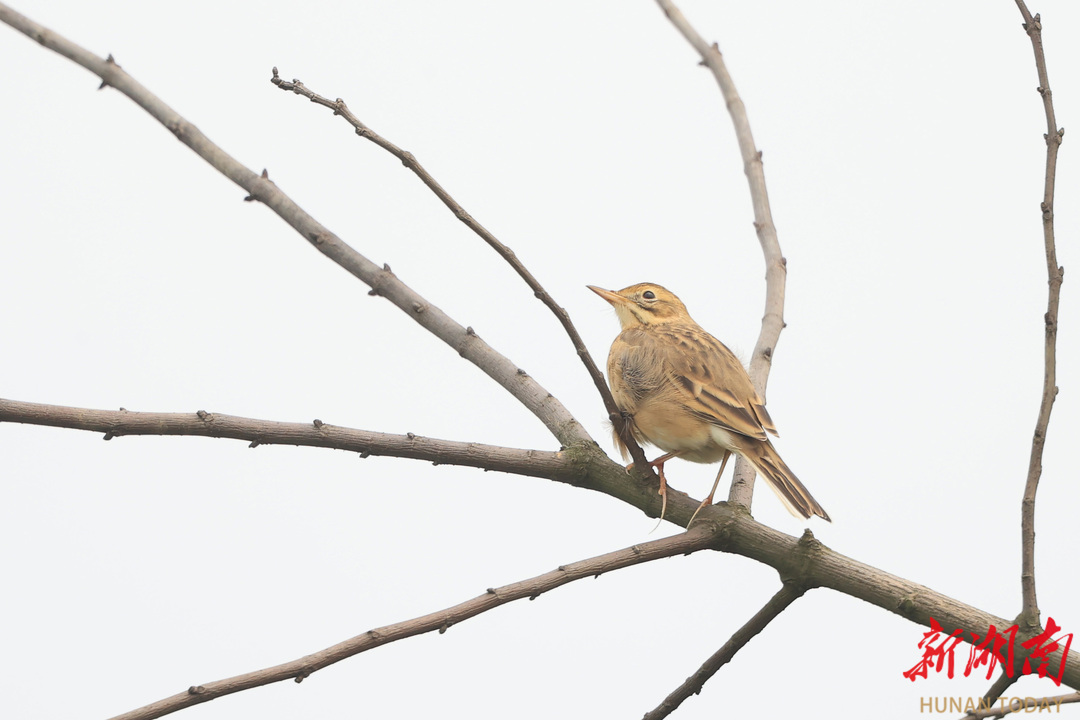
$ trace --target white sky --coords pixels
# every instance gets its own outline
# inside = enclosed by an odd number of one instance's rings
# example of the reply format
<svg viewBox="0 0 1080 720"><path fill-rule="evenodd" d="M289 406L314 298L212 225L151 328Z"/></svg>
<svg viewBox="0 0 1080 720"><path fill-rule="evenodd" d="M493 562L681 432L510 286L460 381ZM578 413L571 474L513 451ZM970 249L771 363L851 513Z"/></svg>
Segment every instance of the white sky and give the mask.
<svg viewBox="0 0 1080 720"><path fill-rule="evenodd" d="M602 405L557 323L504 264L391 155L356 137L342 119L268 83L272 65L328 97L343 97L365 123L414 154L475 217L515 250L567 310L601 363L618 328L612 311L584 285L622 287L645 279L669 286L704 326L747 358L759 330L764 283L749 197L730 122L712 78L653 2L143 2L19 2L27 15L123 67L242 162L270 178L334 231L529 371L610 448ZM895 3L683 2L681 8L706 38L719 42L750 114L789 271L786 318L768 393L782 454L836 521L811 527L831 548L1007 618L1019 612L1019 507L1041 387L1046 278L1040 222L1045 127L1029 41L1011 0ZM402 460L194 438L125 438L10 424L0 427L0 561L8 587L0 602L4 717L107 718L199 684L287 661L375 627L435 610L564 564L677 531L608 497L545 481ZM557 444L506 392L313 249L268 210L251 202L128 100L70 62L5 27L0 32L5 101L0 112L0 303L0 397L94 408L224 413L545 449ZM606 575L348 660L309 678L245 692L184 711L185 718L641 717L687 676L779 588L775 571L740 557L700 553ZM906 681L923 629L891 613L824 589L800 600L678 712L679 719L783 715L792 703L809 717L913 717L921 697L981 695L984 679ZM1080 631L1074 521L1080 497L1070 453L1079 428L1077 291L1068 271L1060 310L1059 387L1038 501L1038 604L1068 631ZM1066 0L1039 1L1059 125L1080 127L1080 5ZM1067 131L1058 173L1057 232L1060 264L1076 268L1078 149ZM669 463L672 485L701 498L715 468ZM754 516L792 535L803 528L763 489ZM1027 678L1010 695L1053 694L1054 686Z"/></svg>

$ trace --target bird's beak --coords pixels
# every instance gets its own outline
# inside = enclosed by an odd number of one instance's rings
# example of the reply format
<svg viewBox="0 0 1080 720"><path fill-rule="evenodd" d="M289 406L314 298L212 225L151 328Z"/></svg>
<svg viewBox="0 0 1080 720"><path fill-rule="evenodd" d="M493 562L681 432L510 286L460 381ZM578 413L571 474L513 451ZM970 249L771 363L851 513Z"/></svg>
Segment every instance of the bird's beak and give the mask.
<svg viewBox="0 0 1080 720"><path fill-rule="evenodd" d="M624 297L613 291L607 290L596 286L588 285L588 288L606 300L614 306L624 305L628 302Z"/></svg>

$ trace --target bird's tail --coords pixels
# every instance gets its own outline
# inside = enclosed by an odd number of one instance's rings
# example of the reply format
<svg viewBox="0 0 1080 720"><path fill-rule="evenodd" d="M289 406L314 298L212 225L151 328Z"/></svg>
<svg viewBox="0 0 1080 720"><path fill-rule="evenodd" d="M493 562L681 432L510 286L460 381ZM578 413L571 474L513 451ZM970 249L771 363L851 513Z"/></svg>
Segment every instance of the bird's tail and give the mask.
<svg viewBox="0 0 1080 720"><path fill-rule="evenodd" d="M743 448L739 448L741 454L747 458L791 513L796 516L808 519L814 514L831 523L831 518L786 464L769 441L749 440Z"/></svg>

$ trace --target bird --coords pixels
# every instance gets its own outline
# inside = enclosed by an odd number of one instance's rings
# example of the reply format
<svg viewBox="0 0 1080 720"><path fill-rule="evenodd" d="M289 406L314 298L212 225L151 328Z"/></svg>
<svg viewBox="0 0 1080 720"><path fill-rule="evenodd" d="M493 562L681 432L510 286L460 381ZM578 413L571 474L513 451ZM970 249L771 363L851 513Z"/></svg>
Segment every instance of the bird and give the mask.
<svg viewBox="0 0 1080 720"><path fill-rule="evenodd" d="M723 344L694 321L681 300L666 288L652 283L639 283L618 291L586 286L613 306L622 328L611 347L607 367L610 390L624 421L614 426L614 440L624 458L628 458L628 434L640 444L649 443L665 453L648 464L658 471L662 501L661 519L666 509L667 493L664 463L673 458L708 464L722 462L713 487L697 511L710 504L732 452L747 459L793 515L806 519L816 515L831 523L831 518L781 458L768 437L779 435L764 403L739 359Z"/></svg>

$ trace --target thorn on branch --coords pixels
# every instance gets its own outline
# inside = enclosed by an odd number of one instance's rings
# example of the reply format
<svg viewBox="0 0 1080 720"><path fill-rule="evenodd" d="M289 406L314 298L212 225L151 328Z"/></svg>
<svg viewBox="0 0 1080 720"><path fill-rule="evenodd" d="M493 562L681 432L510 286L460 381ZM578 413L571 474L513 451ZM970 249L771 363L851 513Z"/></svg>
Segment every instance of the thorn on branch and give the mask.
<svg viewBox="0 0 1080 720"><path fill-rule="evenodd" d="M440 627L438 631L439 634L444 634L450 627L451 625L448 621L441 626Z"/></svg>
<svg viewBox="0 0 1080 720"><path fill-rule="evenodd" d="M367 451L363 451L359 453L359 458L361 459L365 459L369 457L371 453Z"/></svg>
<svg viewBox="0 0 1080 720"><path fill-rule="evenodd" d="M113 433L112 432L108 432L103 436L103 440L108 441L109 441L115 437Z"/></svg>
<svg viewBox="0 0 1080 720"><path fill-rule="evenodd" d="M321 420L317 418L313 420L313 426L317 429L318 429L322 428L324 424Z"/></svg>
<svg viewBox="0 0 1080 720"><path fill-rule="evenodd" d="M258 440L252 440L248 447L254 449L252 448L257 448L260 444Z"/></svg>
<svg viewBox="0 0 1080 720"><path fill-rule="evenodd" d="M408 432L407 431L406 436L409 440L415 440L417 436L413 433L412 432Z"/></svg>

